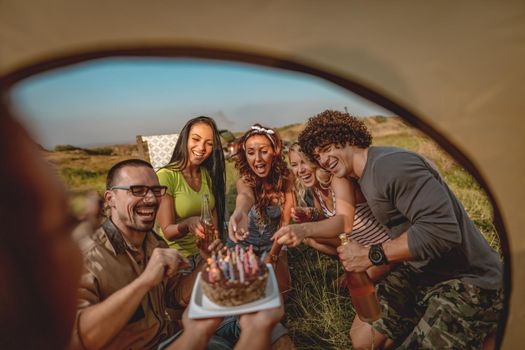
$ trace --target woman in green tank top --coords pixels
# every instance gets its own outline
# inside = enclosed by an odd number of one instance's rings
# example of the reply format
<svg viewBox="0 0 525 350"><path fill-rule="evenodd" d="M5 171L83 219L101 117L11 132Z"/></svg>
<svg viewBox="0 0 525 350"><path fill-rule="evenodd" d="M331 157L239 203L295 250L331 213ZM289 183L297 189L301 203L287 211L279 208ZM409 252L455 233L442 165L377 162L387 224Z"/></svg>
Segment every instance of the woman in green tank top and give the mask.
<svg viewBox="0 0 525 350"><path fill-rule="evenodd" d="M214 225L221 235L224 227L225 198L225 172L224 157L218 130L214 120L208 117L201 116L192 119L186 123L179 136L170 163L156 172L160 183L168 187L167 194L162 198L157 218L161 234L172 248L177 248L185 257L199 256L199 249L197 245L198 236L204 237L204 229L200 222L200 217L203 195L208 195L214 219Z"/></svg>

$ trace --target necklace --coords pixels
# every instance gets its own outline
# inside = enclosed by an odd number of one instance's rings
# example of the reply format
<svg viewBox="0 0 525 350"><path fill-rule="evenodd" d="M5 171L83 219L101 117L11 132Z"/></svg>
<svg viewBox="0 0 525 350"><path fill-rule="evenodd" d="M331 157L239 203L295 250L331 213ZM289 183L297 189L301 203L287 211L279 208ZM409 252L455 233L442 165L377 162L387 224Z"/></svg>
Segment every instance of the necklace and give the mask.
<svg viewBox="0 0 525 350"><path fill-rule="evenodd" d="M330 217L335 215L336 214L335 205L335 194L330 188L328 191L329 193L325 196L318 188L314 188L314 190L317 194L321 207L325 216L326 217ZM331 199L332 201L332 209L328 209L328 204L327 202ZM331 197L330 199L330 195L331 193Z"/></svg>

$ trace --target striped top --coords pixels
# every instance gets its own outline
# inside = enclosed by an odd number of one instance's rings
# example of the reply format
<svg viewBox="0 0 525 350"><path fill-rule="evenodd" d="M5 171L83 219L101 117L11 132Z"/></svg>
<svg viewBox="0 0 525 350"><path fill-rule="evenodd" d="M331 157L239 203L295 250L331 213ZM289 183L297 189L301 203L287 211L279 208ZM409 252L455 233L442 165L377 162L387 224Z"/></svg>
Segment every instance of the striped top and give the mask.
<svg viewBox="0 0 525 350"><path fill-rule="evenodd" d="M356 241L360 244L365 246L382 243L391 240L385 228L374 216L367 202L363 202L356 205L352 232L348 236L348 238Z"/></svg>
<svg viewBox="0 0 525 350"><path fill-rule="evenodd" d="M356 241L360 244L366 246L382 243L391 240L386 229L374 216L367 202L357 203L356 205L352 232L348 236L348 238ZM320 192L317 188L313 188L319 201L325 218L328 218L336 215L336 204L335 193L330 189L332 195L333 205L333 210L329 209L323 199Z"/></svg>

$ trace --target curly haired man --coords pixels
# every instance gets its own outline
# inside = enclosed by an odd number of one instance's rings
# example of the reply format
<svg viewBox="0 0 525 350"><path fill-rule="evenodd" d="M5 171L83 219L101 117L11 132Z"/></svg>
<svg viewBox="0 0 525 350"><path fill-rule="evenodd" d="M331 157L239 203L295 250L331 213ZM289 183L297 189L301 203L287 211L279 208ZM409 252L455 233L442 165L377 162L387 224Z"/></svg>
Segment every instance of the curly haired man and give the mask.
<svg viewBox="0 0 525 350"><path fill-rule="evenodd" d="M356 319L350 333L355 348L370 348L373 339L376 346L396 347L404 349L443 348L480 348L484 338L496 328L502 304L502 266L498 255L488 244L471 220L463 207L433 165L420 155L400 148L371 146L372 137L362 121L345 113L327 110L310 119L299 137L300 149L336 177L349 177L357 181L374 215L388 230L392 240L382 244L366 247L353 242L337 249L346 271L364 271L371 266L399 262L376 286L383 317L371 324L376 336L370 338L370 326ZM281 229L275 236L280 243L292 246L322 230L335 236L345 229L344 221L331 218L325 223L290 225Z"/></svg>

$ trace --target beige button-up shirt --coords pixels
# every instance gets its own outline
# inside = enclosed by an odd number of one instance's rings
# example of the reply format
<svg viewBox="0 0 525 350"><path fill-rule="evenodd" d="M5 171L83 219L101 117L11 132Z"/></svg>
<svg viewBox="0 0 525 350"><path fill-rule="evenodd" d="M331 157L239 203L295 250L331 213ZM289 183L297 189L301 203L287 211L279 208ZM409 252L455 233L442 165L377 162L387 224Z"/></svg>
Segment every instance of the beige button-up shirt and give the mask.
<svg viewBox="0 0 525 350"><path fill-rule="evenodd" d="M101 302L136 279L144 270L155 248L168 248L164 240L152 231L147 233L144 243L145 256L141 260L141 254L124 240L123 236L114 224L109 219L89 238L83 239L80 244L84 255L84 272L80 283L78 304L77 319L74 332L79 334L78 321L82 314L83 309ZM179 276L177 275L171 279L163 282L149 291L127 324L112 340L104 349L155 349L159 343L177 331L177 324L171 320L167 312L167 307L177 307L180 299Z"/></svg>

